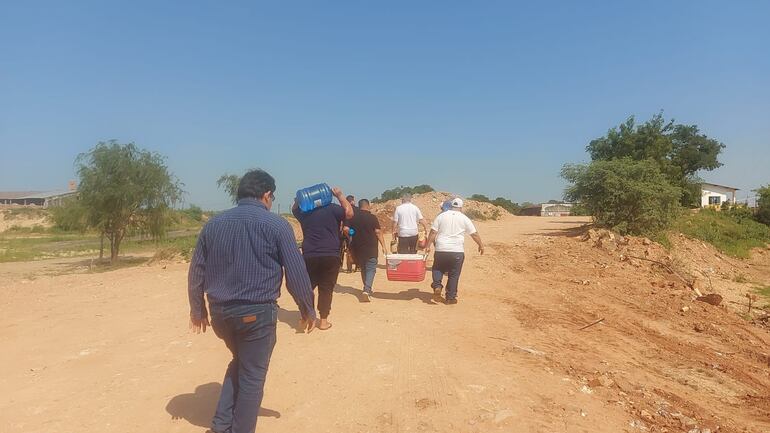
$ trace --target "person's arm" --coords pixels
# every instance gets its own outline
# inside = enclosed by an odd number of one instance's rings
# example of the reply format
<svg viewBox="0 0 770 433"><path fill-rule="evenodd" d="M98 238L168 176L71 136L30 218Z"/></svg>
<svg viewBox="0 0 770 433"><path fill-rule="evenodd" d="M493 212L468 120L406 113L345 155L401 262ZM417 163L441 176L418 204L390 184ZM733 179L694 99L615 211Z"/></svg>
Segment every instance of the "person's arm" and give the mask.
<svg viewBox="0 0 770 433"><path fill-rule="evenodd" d="M429 254L431 250L431 246L435 241L435 240L437 233L436 229L432 228L429 233L426 243L425 250L425 254L427 255Z"/></svg>
<svg viewBox="0 0 770 433"><path fill-rule="evenodd" d="M425 231L426 235L430 232L429 226L427 222L424 218L420 218L419 220L419 224L422 226L424 231Z"/></svg>
<svg viewBox="0 0 770 433"><path fill-rule="evenodd" d="M392 219L393 222L392 227L392 240L395 241L398 237L398 212L399 211L395 210Z"/></svg>
<svg viewBox="0 0 770 433"><path fill-rule="evenodd" d="M293 231L287 221L284 220L285 224L278 234L278 247L281 263L285 270L286 276L286 287L300 311L302 320L305 324L307 332L311 332L315 325L316 316L313 301L314 297L310 281L304 261L296 245L296 240Z"/></svg>
<svg viewBox="0 0 770 433"><path fill-rule="evenodd" d="M481 255L485 254L484 253L484 246L481 238L477 231L476 233L470 234L471 238L475 241L478 246L478 250Z"/></svg>
<svg viewBox="0 0 770 433"><path fill-rule="evenodd" d="M379 228L375 228L375 233L380 244L382 248L383 255L387 255L387 251L388 251L384 240L384 236L383 231Z"/></svg>
<svg viewBox="0 0 770 433"><path fill-rule="evenodd" d="M348 220L352 218L354 214L352 206L346 199L342 190L338 187L333 187L332 192L337 199L344 210L344 220Z"/></svg>
<svg viewBox="0 0 770 433"><path fill-rule="evenodd" d="M190 307L190 328L195 334L205 332L208 325L209 327L208 315L205 303L204 294L206 247L204 233L203 229L199 235L188 273L188 296Z"/></svg>
<svg viewBox="0 0 770 433"><path fill-rule="evenodd" d="M463 215L465 217L466 231L471 237L478 246L478 251L482 256L484 252L484 246L480 236L477 231L472 221L467 216Z"/></svg>

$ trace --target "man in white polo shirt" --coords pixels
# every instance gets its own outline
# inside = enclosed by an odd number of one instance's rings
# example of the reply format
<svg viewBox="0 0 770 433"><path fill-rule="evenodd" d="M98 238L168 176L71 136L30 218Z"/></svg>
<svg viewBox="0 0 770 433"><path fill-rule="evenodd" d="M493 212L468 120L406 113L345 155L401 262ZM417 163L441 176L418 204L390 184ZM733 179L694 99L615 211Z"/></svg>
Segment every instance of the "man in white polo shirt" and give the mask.
<svg viewBox="0 0 770 433"><path fill-rule="evenodd" d="M459 278L464 261L464 235L468 234L476 242L480 254L484 254L484 245L472 221L462 212L463 202L461 198L454 198L451 203L452 208L438 215L433 222L427 242L426 253L430 252L431 245L435 242L436 249L434 255L432 274L433 281L431 285L434 291L435 298L440 299L443 287L442 282L444 274L448 274L446 289L446 304L456 304Z"/></svg>
<svg viewBox="0 0 770 433"><path fill-rule="evenodd" d="M393 220L393 240L398 239L398 246L397 250L399 254L413 254L417 252L418 230L418 223L422 225L427 235L428 231L427 224L419 208L411 202L412 198L411 194L405 193L402 197L402 204L397 207L394 213Z"/></svg>

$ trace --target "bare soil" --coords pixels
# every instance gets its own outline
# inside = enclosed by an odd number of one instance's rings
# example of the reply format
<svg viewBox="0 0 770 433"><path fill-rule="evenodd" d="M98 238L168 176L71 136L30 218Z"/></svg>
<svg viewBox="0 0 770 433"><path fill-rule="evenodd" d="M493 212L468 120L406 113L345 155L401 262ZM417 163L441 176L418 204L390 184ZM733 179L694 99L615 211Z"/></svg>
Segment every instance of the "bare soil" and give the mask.
<svg viewBox="0 0 770 433"><path fill-rule="evenodd" d="M375 301L364 304L358 274L340 274L332 311L333 329L308 335L297 332L298 312L286 292L280 300L278 342L271 362L258 432L640 432L770 432L770 335L757 308L748 315L745 295L756 285L770 285L770 250L758 250L750 260L728 259L702 243L677 237L672 252L642 239L613 238L581 228L586 218L506 217L476 224L489 249L482 257L468 240L457 306L432 302L428 278L422 283L388 282L382 267L375 278ZM4 349L0 354L0 432L203 432L208 427L228 359L224 344L210 332L196 337L187 330L186 263L166 262L100 273L46 274L47 262L0 264L0 340ZM695 286L705 293L719 293L725 299L718 307L696 300L692 289L662 266L630 256L659 260L687 278L701 275Z"/></svg>

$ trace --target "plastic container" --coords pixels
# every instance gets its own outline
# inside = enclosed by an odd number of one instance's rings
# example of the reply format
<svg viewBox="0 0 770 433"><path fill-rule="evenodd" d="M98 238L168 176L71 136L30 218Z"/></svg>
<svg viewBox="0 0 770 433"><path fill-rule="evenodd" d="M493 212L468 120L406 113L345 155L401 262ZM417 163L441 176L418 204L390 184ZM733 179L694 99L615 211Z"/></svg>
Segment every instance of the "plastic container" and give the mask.
<svg viewBox="0 0 770 433"><path fill-rule="evenodd" d="M296 197L299 207L302 212L309 212L315 209L329 205L332 201L333 196L332 191L328 184L322 183L310 187L299 189L296 193Z"/></svg>
<svg viewBox="0 0 770 433"><path fill-rule="evenodd" d="M420 282L424 280L426 271L426 256L421 254L390 254L386 256L386 272L388 280L393 281Z"/></svg>

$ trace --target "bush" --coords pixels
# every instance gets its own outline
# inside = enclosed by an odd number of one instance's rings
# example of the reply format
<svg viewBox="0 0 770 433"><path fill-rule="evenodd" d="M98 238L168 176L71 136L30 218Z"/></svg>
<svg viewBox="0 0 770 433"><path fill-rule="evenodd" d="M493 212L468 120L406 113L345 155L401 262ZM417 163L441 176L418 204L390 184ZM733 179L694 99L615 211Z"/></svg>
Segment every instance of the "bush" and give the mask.
<svg viewBox="0 0 770 433"><path fill-rule="evenodd" d="M51 213L54 223L54 227L60 230L70 232L70 231L85 232L88 227L88 214L87 210L79 200L69 200L60 206L51 208Z"/></svg>
<svg viewBox="0 0 770 433"><path fill-rule="evenodd" d="M188 217L188 218L198 222L201 222L203 218L203 210L198 206L191 204L187 209L183 209L181 212Z"/></svg>
<svg viewBox="0 0 770 433"><path fill-rule="evenodd" d="M482 194L474 194L467 198L476 201L490 203L503 208L510 213L516 215L522 210L522 206L508 199L502 197L498 197L493 200Z"/></svg>
<svg viewBox="0 0 770 433"><path fill-rule="evenodd" d="M594 218L596 225L614 230L622 234L651 235L668 228L680 212L681 188L671 185L656 163L650 160L635 161L629 158L610 160L599 160L586 165L564 165L561 176L572 184L565 190L565 198L569 201L579 201Z"/></svg>
<svg viewBox="0 0 770 433"><path fill-rule="evenodd" d="M757 205L756 220L766 225L770 225L770 184L756 190L758 196Z"/></svg>
<svg viewBox="0 0 770 433"><path fill-rule="evenodd" d="M728 211L720 212L710 209L703 209L696 213L682 216L674 225L675 229L693 238L699 239L711 244L724 253L736 257L748 257L752 248L763 247L770 243L770 228L753 220L749 210L743 207L736 207Z"/></svg>
<svg viewBox="0 0 770 433"><path fill-rule="evenodd" d="M392 189L387 190L382 193L380 197L373 199L372 202L379 203L387 201L401 198L405 193L414 194L419 194L436 191L429 185L425 184L411 187L400 186Z"/></svg>
<svg viewBox="0 0 770 433"><path fill-rule="evenodd" d="M465 215L472 220L478 221L495 220L500 219L500 213L498 210L494 210L489 217L480 211L475 209L469 209L464 211Z"/></svg>

